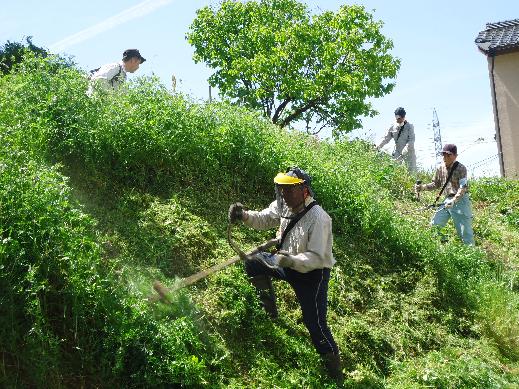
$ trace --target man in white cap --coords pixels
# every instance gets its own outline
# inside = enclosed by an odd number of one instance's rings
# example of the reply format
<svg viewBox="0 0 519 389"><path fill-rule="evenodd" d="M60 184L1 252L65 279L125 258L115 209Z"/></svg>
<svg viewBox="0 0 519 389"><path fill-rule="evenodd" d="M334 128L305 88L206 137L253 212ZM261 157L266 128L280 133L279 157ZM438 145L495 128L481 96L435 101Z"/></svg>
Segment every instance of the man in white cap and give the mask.
<svg viewBox="0 0 519 389"><path fill-rule="evenodd" d="M405 160L409 171L414 173L416 170L416 158L414 146L415 139L414 126L405 119L406 113L405 109L399 106L395 111L395 121L389 128L386 135L376 148L380 149L388 143L392 138L395 143L395 148L392 155L395 160ZM407 146L406 150L403 149Z"/></svg>
<svg viewBox="0 0 519 389"><path fill-rule="evenodd" d="M269 207L261 211L246 211L240 203L232 204L229 209L229 222L243 221L247 225L256 229L265 229L278 227L278 250L277 254L261 253L245 262L245 268L251 282L257 290L264 309L271 318L276 318L278 314L272 280L274 278L286 281L290 284L295 293L302 311L303 321L310 334L313 345L322 358L330 377L341 383L343 379L338 347L327 324L327 293L331 269L335 262L332 253L332 222L330 216L314 201L310 175L295 166L283 173L279 173L274 179L277 199L271 203Z"/></svg>
<svg viewBox="0 0 519 389"><path fill-rule="evenodd" d="M90 77L91 84L88 93L91 96L93 89L93 83L98 84L103 88L108 90L110 89L117 90L126 79L128 73L134 73L146 59L140 55L139 49L128 49L123 52L123 57L121 61L104 65L93 71Z"/></svg>
<svg viewBox="0 0 519 389"><path fill-rule="evenodd" d="M451 216L458 235L465 244L470 245L474 245L474 241L472 225L472 213L471 204L468 192L469 190L466 167L457 161L457 147L453 144L445 144L442 152L444 164L438 167L432 182L428 184L419 184L415 185L415 192L426 190L442 189L437 196L437 200L443 195L445 196L443 204L437 210L431 221L431 225L441 227L445 226Z"/></svg>

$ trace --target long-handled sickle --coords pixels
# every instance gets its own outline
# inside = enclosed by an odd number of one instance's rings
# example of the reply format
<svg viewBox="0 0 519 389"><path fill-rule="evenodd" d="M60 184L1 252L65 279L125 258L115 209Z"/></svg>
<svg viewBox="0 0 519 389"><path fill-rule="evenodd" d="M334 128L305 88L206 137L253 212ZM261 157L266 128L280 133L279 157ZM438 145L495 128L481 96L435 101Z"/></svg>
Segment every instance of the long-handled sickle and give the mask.
<svg viewBox="0 0 519 389"><path fill-rule="evenodd" d="M148 297L150 302L154 302L160 300L167 302L170 302L168 294L184 287L191 285L196 282L227 267L240 260L246 260L251 256L268 249L276 245L278 239L271 239L247 253L243 252L237 244L232 239L232 224L229 224L227 230L227 238L230 245L237 254L237 255L224 262L215 265L209 268L182 279L175 284L173 288L167 288L158 280L154 281L153 286L154 290L159 294Z"/></svg>

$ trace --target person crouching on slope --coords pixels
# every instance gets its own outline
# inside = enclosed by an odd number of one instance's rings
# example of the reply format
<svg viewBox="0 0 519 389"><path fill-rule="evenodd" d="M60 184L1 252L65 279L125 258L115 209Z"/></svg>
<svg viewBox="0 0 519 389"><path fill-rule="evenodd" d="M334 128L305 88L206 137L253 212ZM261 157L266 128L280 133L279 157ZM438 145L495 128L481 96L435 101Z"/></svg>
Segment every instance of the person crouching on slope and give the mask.
<svg viewBox="0 0 519 389"><path fill-rule="evenodd" d="M304 323L310 334L314 347L321 356L330 377L339 382L343 380L338 347L327 324L327 293L331 269L335 262L332 253L332 222L330 216L316 203L311 186L311 178L307 173L295 166L283 173L279 173L274 179L277 198L263 211L246 211L240 203L233 203L229 209L229 222L234 223L241 221L254 229L266 229L279 227L278 234L279 241L277 254L261 253L245 262L245 269L253 285L257 290L264 309L271 318L276 318L278 314L275 295L271 278L287 281L293 288L301 308Z"/></svg>
<svg viewBox="0 0 519 389"><path fill-rule="evenodd" d="M142 63L144 63L146 60L137 49L128 49L123 52L122 61L104 65L99 68L92 71L89 88L87 93L90 97L93 92L93 85L98 84L102 89L109 90L118 90L127 78L127 73L133 73L137 71Z"/></svg>

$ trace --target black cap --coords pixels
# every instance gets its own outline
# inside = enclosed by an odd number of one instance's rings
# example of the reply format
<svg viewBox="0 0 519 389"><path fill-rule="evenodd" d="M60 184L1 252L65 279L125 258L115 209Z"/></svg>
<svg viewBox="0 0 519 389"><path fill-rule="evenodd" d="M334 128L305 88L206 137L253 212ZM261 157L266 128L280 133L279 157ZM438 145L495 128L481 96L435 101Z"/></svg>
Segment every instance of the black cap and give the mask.
<svg viewBox="0 0 519 389"><path fill-rule="evenodd" d="M304 181L303 185L307 187L309 192L310 196L315 197L315 195L312 189L311 185L312 179L310 175L305 171L296 166L295 166L288 168L285 174L289 176L296 177Z"/></svg>
<svg viewBox="0 0 519 389"><path fill-rule="evenodd" d="M135 57L140 59L140 62L141 64L147 60L143 57L141 55L138 49L128 49L123 52L123 61L126 61L130 59Z"/></svg>
<svg viewBox="0 0 519 389"><path fill-rule="evenodd" d="M457 155L457 149L456 145L452 144L446 144L443 146L442 153L448 153L450 154Z"/></svg>
<svg viewBox="0 0 519 389"><path fill-rule="evenodd" d="M395 113L394 111L395 116L405 117L406 116L406 112L404 108L402 107L398 107L395 111Z"/></svg>
<svg viewBox="0 0 519 389"><path fill-rule="evenodd" d="M296 177L304 181L306 185L310 185L311 183L311 179L310 175L303 170L295 166L294 166L287 169L286 174L287 175L294 177Z"/></svg>

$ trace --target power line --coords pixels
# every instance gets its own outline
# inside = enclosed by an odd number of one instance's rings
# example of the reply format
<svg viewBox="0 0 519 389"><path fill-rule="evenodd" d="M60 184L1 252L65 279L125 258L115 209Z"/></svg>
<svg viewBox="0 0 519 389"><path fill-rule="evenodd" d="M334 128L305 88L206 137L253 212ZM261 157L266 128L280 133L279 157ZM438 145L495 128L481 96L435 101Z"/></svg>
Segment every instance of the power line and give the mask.
<svg viewBox="0 0 519 389"><path fill-rule="evenodd" d="M490 163L495 159L499 157L499 153L483 159L472 164L468 165L469 168L470 166L473 170L474 169L478 167L486 165Z"/></svg>
<svg viewBox="0 0 519 389"><path fill-rule="evenodd" d="M466 146L462 151L458 152L458 154L461 154L467 150L473 147L473 146L480 145L488 144L492 143L496 143L495 140L489 141L485 141L485 139L484 138L480 138L475 141L467 145Z"/></svg>
<svg viewBox="0 0 519 389"><path fill-rule="evenodd" d="M475 171L478 170L481 174L481 172L485 172L485 167L491 164L491 163L495 163L496 160L498 156L497 154L489 159L479 164L473 165L471 171L471 175L473 176L475 175Z"/></svg>

